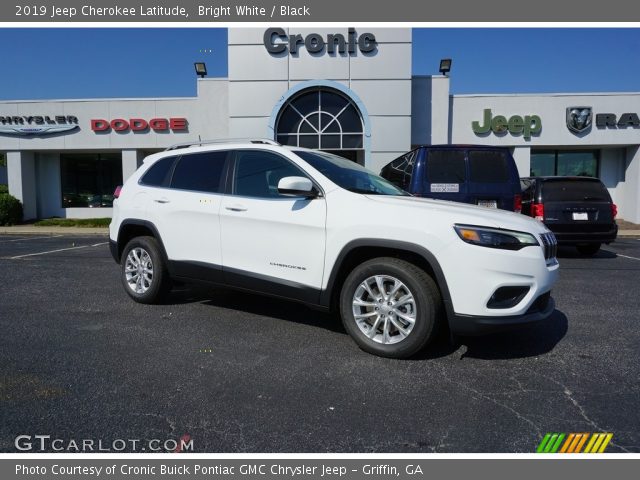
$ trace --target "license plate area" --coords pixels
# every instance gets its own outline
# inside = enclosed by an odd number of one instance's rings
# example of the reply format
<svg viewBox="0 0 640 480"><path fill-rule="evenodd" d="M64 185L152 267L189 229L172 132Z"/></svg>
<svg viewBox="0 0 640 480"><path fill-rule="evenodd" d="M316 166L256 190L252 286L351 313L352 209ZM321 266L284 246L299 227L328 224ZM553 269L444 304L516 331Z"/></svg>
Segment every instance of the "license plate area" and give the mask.
<svg viewBox="0 0 640 480"><path fill-rule="evenodd" d="M492 208L497 209L497 200L477 200L477 205L480 206L488 208Z"/></svg>
<svg viewBox="0 0 640 480"><path fill-rule="evenodd" d="M587 221L589 220L588 213L586 212L573 212L572 215L572 219L575 221Z"/></svg>

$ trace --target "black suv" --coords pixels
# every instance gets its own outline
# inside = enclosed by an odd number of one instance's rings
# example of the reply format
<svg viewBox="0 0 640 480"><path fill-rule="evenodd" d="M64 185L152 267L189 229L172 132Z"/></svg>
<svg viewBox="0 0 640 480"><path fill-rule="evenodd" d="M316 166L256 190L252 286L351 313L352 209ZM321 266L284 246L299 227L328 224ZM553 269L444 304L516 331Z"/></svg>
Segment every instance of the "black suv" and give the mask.
<svg viewBox="0 0 640 480"><path fill-rule="evenodd" d="M590 177L527 177L521 179L522 193L522 214L528 215L542 221L555 234L560 245L575 246L582 255L596 255L602 243L609 244L616 239L618 228L616 223L617 207L613 202L606 188L599 179Z"/></svg>

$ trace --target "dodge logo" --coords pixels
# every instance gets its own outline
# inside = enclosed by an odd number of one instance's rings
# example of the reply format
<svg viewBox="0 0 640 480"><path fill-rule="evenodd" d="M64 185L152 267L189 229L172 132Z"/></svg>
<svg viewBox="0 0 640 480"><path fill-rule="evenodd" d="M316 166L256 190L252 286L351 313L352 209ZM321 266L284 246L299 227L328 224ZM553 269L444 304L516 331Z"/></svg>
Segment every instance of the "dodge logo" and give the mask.
<svg viewBox="0 0 640 480"><path fill-rule="evenodd" d="M578 106L580 107L570 107L566 109L566 121L568 129L573 132L578 134L584 132L590 128L592 124L592 107Z"/></svg>

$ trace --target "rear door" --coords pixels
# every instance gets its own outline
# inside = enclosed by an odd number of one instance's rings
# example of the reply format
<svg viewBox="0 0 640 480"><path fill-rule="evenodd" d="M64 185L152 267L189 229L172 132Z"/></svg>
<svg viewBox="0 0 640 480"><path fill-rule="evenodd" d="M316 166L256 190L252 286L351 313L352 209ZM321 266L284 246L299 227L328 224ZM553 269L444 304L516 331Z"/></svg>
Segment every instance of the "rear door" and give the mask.
<svg viewBox="0 0 640 480"><path fill-rule="evenodd" d="M559 233L598 232L605 232L610 230L613 222L612 203L609 193L598 179L573 179L572 178L547 180L542 183L541 194L544 210L544 222L552 230Z"/></svg>
<svg viewBox="0 0 640 480"><path fill-rule="evenodd" d="M155 224L160 234L167 254L172 266L173 275L217 281L221 275L220 221L219 214L222 198L223 175L228 152L224 151L211 151L181 155L174 166L169 179L164 181L170 187L153 189L148 211L150 220Z"/></svg>
<svg viewBox="0 0 640 480"><path fill-rule="evenodd" d="M468 151L469 175L469 203L494 208L514 211L514 196L520 193L520 187L515 164L510 154L506 150L476 149Z"/></svg>
<svg viewBox="0 0 640 480"><path fill-rule="evenodd" d="M464 150L449 149L427 149L425 160L422 170L423 175L421 189L416 194L437 199L468 203L470 202L467 183L467 171L465 161L465 154Z"/></svg>

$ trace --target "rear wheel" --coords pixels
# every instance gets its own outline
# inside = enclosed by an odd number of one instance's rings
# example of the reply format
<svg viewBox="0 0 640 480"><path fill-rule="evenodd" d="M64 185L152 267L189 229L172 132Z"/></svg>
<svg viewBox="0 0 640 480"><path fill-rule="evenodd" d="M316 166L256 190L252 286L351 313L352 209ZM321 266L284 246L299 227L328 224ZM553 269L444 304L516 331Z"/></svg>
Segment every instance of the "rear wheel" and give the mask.
<svg viewBox="0 0 640 480"><path fill-rule="evenodd" d="M340 311L345 328L363 350L376 355L394 358L406 358L422 350L435 335L441 309L441 301L438 289L432 278L424 271L412 264L400 259L383 257L370 260L356 267L346 279L341 292L340 301Z"/></svg>
<svg viewBox="0 0 640 480"><path fill-rule="evenodd" d="M171 281L157 241L154 237L144 236L134 238L127 243L123 252L121 263L121 277L125 290L136 302L148 304L158 303L169 291L171 287Z"/></svg>
<svg viewBox="0 0 640 480"><path fill-rule="evenodd" d="M579 253L583 255L590 256L592 256L596 254L599 250L602 244L598 243L592 243L594 244L589 244L577 245L576 247Z"/></svg>

